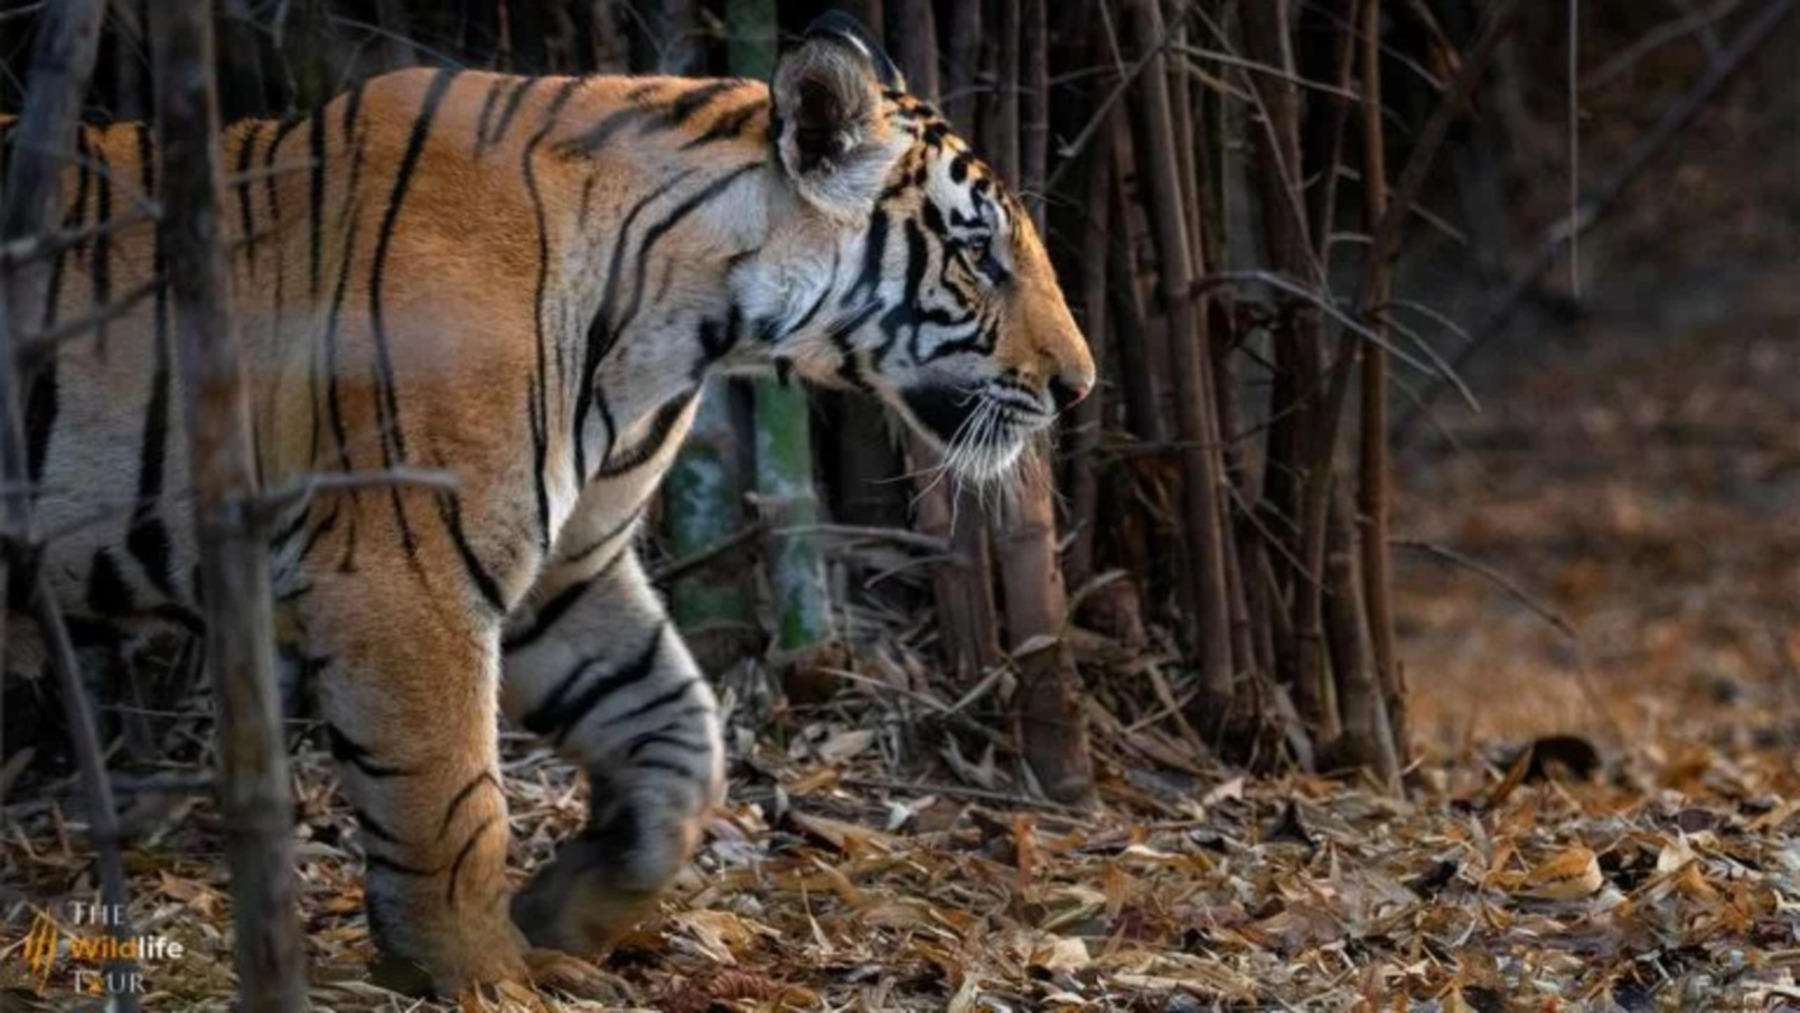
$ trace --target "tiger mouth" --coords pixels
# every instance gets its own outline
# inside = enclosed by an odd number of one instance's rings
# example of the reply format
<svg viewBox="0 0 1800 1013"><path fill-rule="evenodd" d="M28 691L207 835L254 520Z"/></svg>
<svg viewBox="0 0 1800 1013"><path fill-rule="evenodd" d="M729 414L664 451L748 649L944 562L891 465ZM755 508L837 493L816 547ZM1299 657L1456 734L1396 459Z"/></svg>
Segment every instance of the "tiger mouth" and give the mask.
<svg viewBox="0 0 1800 1013"><path fill-rule="evenodd" d="M902 399L919 429L944 452L946 467L965 478L980 481L1002 476L1018 458L1029 436L1050 426L1054 415L1027 401L1022 392L973 391L949 386L928 386L902 391Z"/></svg>

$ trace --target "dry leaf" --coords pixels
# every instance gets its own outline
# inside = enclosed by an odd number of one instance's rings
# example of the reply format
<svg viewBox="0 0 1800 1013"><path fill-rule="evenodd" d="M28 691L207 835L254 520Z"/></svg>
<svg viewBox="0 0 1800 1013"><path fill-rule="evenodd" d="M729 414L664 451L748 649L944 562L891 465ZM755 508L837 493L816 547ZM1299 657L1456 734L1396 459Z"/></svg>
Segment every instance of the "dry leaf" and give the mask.
<svg viewBox="0 0 1800 1013"><path fill-rule="evenodd" d="M1575 846L1559 852L1532 869L1520 891L1522 895L1545 900L1572 900L1586 897L1598 892L1605 883L1595 852L1585 847Z"/></svg>

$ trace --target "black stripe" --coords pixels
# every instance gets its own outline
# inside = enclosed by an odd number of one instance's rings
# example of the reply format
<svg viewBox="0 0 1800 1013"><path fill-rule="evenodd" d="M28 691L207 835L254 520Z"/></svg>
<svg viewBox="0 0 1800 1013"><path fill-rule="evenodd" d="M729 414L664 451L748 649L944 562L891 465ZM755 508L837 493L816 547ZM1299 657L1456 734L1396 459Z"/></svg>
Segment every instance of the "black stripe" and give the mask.
<svg viewBox="0 0 1800 1013"><path fill-rule="evenodd" d="M620 327L621 331L635 317L641 303L650 255L661 239L691 214L716 198L747 174L761 168L764 163L757 161L744 164L722 175L681 202L661 220L646 229L637 256L637 270L631 305Z"/></svg>
<svg viewBox="0 0 1800 1013"><path fill-rule="evenodd" d="M170 554L170 534L156 515L163 490L170 429L172 362L168 285L158 283L153 308L153 363L139 452L139 467L133 520L125 544L149 581L165 596L176 597ZM155 162L148 131L139 132L140 183L146 195L156 193ZM153 276L159 279L165 276L167 255L164 233L159 227L153 239Z"/></svg>
<svg viewBox="0 0 1800 1013"><path fill-rule="evenodd" d="M638 468L656 456L663 448L681 417L700 394L694 389L657 409L650 424L650 430L638 444L616 459L602 461L598 474L598 478L613 478Z"/></svg>
<svg viewBox="0 0 1800 1013"><path fill-rule="evenodd" d="M610 113L594 126L559 145L556 151L565 158L590 154L606 146L614 136L626 128L645 119L654 114L654 109L636 106L632 106Z"/></svg>
<svg viewBox="0 0 1800 1013"><path fill-rule="evenodd" d="M502 791L501 785L491 772L484 770L466 784L453 798L447 807L438 832L440 837L449 830L454 817L460 806L478 788L485 782L492 784L497 791Z"/></svg>
<svg viewBox="0 0 1800 1013"><path fill-rule="evenodd" d="M366 83L366 79L358 79L345 96L345 104L341 121L341 138L347 144L353 140L354 130L359 118Z"/></svg>
<svg viewBox="0 0 1800 1013"><path fill-rule="evenodd" d="M57 375L57 356L48 355L43 357L31 381L26 403L26 416L28 472L32 486L31 496L35 497L44 474L50 440L59 411L59 387Z"/></svg>
<svg viewBox="0 0 1800 1013"><path fill-rule="evenodd" d="M376 353L374 367L378 434L381 444L385 469L406 461L405 437L400 420L392 358L383 303L383 284L387 257L400 212L434 120L457 70L443 69L434 74L413 125L385 210L377 237L370 278L369 309ZM390 487L391 501L409 562L418 570L417 547L398 485Z"/></svg>
<svg viewBox="0 0 1800 1013"><path fill-rule="evenodd" d="M97 614L109 616L127 615L135 611L136 607L133 594L118 562L110 550L102 548L96 551L93 557L87 582L86 599L89 608Z"/></svg>
<svg viewBox="0 0 1800 1013"><path fill-rule="evenodd" d="M281 222L279 195L279 174L273 171L279 148L286 137L303 122L297 117L285 116L278 123L264 155L265 189L272 232L279 233ZM276 273L272 302L273 317L278 324L281 318L284 300L286 257L278 253L274 258Z"/></svg>
<svg viewBox="0 0 1800 1013"><path fill-rule="evenodd" d="M78 127L75 138L77 160L77 184L73 202L65 213L62 223L63 230L79 229L86 221L86 206L93 166L89 158L88 130ZM67 246L59 248L54 258L46 291L46 299L42 316L42 326L47 330L55 324L58 315L67 258L73 251ZM148 137L147 132L140 132L140 137Z"/></svg>
<svg viewBox="0 0 1800 1013"><path fill-rule="evenodd" d="M479 825L469 836L459 851L449 870L449 880L446 896L446 903L454 906L461 867L482 835L497 822L497 817L490 817Z"/></svg>
<svg viewBox="0 0 1800 1013"><path fill-rule="evenodd" d="M399 874L417 877L428 877L435 874L436 870L427 869L405 863L365 850L365 862L372 869L378 869Z"/></svg>
<svg viewBox="0 0 1800 1013"><path fill-rule="evenodd" d="M632 709L609 720L607 725L618 725L643 716L679 700L688 694L693 685L692 681L683 681L676 687Z"/></svg>
<svg viewBox="0 0 1800 1013"><path fill-rule="evenodd" d="M767 103L753 102L744 106L721 115L700 135L684 143L680 150L687 151L721 141L740 137L747 126L756 116L767 108Z"/></svg>
<svg viewBox="0 0 1800 1013"><path fill-rule="evenodd" d="M601 361L610 350L622 329L614 325L613 314L631 230L638 218L648 205L698 170L689 167L637 201L625 216L618 228L601 304L588 330L573 422L575 430L574 457L576 480L583 483L587 478L584 420L598 393L596 375Z"/></svg>
<svg viewBox="0 0 1800 1013"><path fill-rule="evenodd" d="M528 93L543 79L539 78L529 78L519 87L515 88L508 98L499 120L494 126L492 131L484 140L485 146L491 148L500 144L511 125ZM478 146L478 156L482 149Z"/></svg>
<svg viewBox="0 0 1800 1013"><path fill-rule="evenodd" d="M577 683L591 668L603 662L604 655L584 660L534 709L521 721L525 728L539 735L554 734L554 742L560 746L573 728L581 722L604 697L624 690L651 677L664 642L667 622L659 622L644 647L638 655L610 674L597 678L577 696L568 698Z"/></svg>
<svg viewBox="0 0 1800 1013"><path fill-rule="evenodd" d="M455 546L470 581L486 602L496 613L503 614L508 610L504 597L498 583L476 554L468 539L462 521L460 510L460 497L454 493L447 492L437 496L440 517Z"/></svg>
<svg viewBox="0 0 1800 1013"><path fill-rule="evenodd" d="M339 341L343 305L347 294L348 277L353 258L360 218L353 216L348 223L344 249L340 258L338 277L328 309L324 339L324 363L328 413L332 432L338 448L338 463L342 471L350 471L352 467L340 388Z"/></svg>
<svg viewBox="0 0 1800 1013"><path fill-rule="evenodd" d="M745 82L739 79L727 79L695 87L677 96L662 114L648 120L640 127L639 134L644 135L677 129L723 94L741 88Z"/></svg>
<svg viewBox="0 0 1800 1013"><path fill-rule="evenodd" d="M625 749L625 755L630 760L634 760L646 749L658 747L668 747L695 754L711 753L711 743L694 741L670 730L661 730L642 734L632 739Z"/></svg>
<svg viewBox="0 0 1800 1013"><path fill-rule="evenodd" d="M548 409L547 339L545 321L550 253L547 214L538 185L534 160L537 150L553 129L557 117L582 83L580 78L571 78L559 89L549 104L539 128L526 144L521 156L521 174L534 212L538 242L538 258L534 305L534 333L536 344L536 377L527 408L532 430L534 488L537 508L539 551L548 552L550 541L549 499L547 487ZM559 341L557 351L558 371L562 373L562 345Z"/></svg>
<svg viewBox="0 0 1800 1013"><path fill-rule="evenodd" d="M257 230L254 222L251 183L246 177L252 166L256 145L263 123L250 123L244 128L238 156L235 163L235 171L239 177L236 187L239 213L241 239L251 278L255 276L256 264L255 252L257 239Z"/></svg>
<svg viewBox="0 0 1800 1013"><path fill-rule="evenodd" d="M92 281L92 302L95 307L104 307L110 302L112 290L111 275L112 238L110 229L102 229L94 238L89 268ZM112 216L112 186L109 160L103 148L97 147L91 152L98 168L97 180L95 222L100 223L109 222ZM97 342L104 355L108 330L107 324L103 322L97 327Z"/></svg>
<svg viewBox="0 0 1800 1013"><path fill-rule="evenodd" d="M828 300L831 290L831 280L836 278L841 262L841 251L834 248L832 266L827 276L827 281L817 298L794 324L787 329L786 333L776 335L765 340L778 341L795 334L801 333L814 319Z"/></svg>
<svg viewBox="0 0 1800 1013"><path fill-rule="evenodd" d="M322 263L322 238L326 175L326 127L324 115L320 112L308 120L307 142L310 165L308 195L308 293L315 300L320 290Z"/></svg>
<svg viewBox="0 0 1800 1013"><path fill-rule="evenodd" d="M593 581L589 580L579 581L561 590L537 609L529 627L503 639L503 650L512 651L529 645L537 640L566 613L587 590Z"/></svg>
<svg viewBox="0 0 1800 1013"><path fill-rule="evenodd" d="M648 502L638 504L622 522L583 548L573 553L565 553L563 561L569 564L578 565L601 549L610 545L622 535L626 534L641 518L648 506Z"/></svg>
<svg viewBox="0 0 1800 1013"><path fill-rule="evenodd" d="M878 290L878 286L884 272L883 268L889 224L887 212L879 208L872 215L868 231L864 254L864 263L857 279L840 300L840 306L848 306L865 297L874 298Z"/></svg>
<svg viewBox="0 0 1800 1013"><path fill-rule="evenodd" d="M501 92L510 85L518 83L516 78L499 78L490 85L484 98L475 129L476 141L474 151L478 158L484 152L492 116Z"/></svg>
<svg viewBox="0 0 1800 1013"><path fill-rule="evenodd" d="M365 775L374 778L384 778L409 774L402 768L375 763L370 760L371 750L354 741L333 723L327 721L326 726L329 750L335 761L353 765Z"/></svg>
<svg viewBox="0 0 1800 1013"><path fill-rule="evenodd" d="M632 762L631 766L634 771L662 771L679 777L691 779L697 775L697 771L690 767L668 759L654 757L638 758Z"/></svg>
<svg viewBox="0 0 1800 1013"><path fill-rule="evenodd" d="M313 529L308 535L297 560L303 563L309 558L312 552L324 535L334 529L342 507L338 504L334 503L331 510Z"/></svg>
<svg viewBox="0 0 1800 1013"><path fill-rule="evenodd" d="M400 844L399 840L392 832L388 830L371 815L359 807L353 804L351 808L354 815L363 831L370 836L394 844Z"/></svg>

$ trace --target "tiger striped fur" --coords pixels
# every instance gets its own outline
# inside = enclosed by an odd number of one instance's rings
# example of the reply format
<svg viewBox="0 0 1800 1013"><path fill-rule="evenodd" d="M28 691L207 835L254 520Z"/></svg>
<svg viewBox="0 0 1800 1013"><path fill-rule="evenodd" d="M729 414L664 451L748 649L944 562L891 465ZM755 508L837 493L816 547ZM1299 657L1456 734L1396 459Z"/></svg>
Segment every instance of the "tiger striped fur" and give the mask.
<svg viewBox="0 0 1800 1013"><path fill-rule="evenodd" d="M383 954L424 972L421 984L451 995L471 983L522 977L531 946L589 955L642 915L686 860L724 786L716 705L632 550L633 531L690 425L705 375L771 369L874 394L940 446L967 477L993 477L1093 382L1093 364L1021 205L931 109L911 96L863 31L832 19L783 57L772 83L664 78L528 78L446 70L403 71L364 82L305 119L235 123L222 140L237 322L251 373L258 470L266 488L312 473L410 467L447 469L460 481L456 494L397 485L318 495L281 520L271 539L275 595L294 628L291 650L313 674L333 753L363 831L370 930ZM58 258L39 322L48 330L131 293L147 293L136 308L51 354L25 395L36 515L65 529L44 563L71 612L121 627L148 621L200 623L188 483L160 239L144 227L96 233ZM504 874L509 831L496 753L497 707L582 767L593 785L589 824L515 897ZM63 227L73 230L128 213L159 189L152 133L143 123L86 128L60 194Z"/></svg>

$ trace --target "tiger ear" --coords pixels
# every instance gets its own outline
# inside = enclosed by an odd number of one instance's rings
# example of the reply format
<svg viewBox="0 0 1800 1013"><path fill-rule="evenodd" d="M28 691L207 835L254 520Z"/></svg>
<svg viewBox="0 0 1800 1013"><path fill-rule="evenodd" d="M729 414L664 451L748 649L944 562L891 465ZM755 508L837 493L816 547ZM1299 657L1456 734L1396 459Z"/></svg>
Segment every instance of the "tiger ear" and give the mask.
<svg viewBox="0 0 1800 1013"><path fill-rule="evenodd" d="M898 71L866 30L850 16L833 13L820 18L809 27L803 41L777 61L771 91L777 125L777 147L782 165L802 197L827 213L840 217L866 215L888 172L905 145L881 115L883 90L904 88Z"/></svg>

